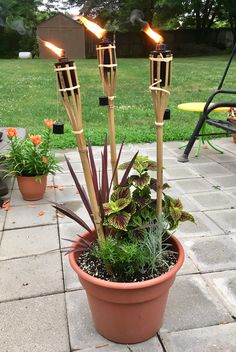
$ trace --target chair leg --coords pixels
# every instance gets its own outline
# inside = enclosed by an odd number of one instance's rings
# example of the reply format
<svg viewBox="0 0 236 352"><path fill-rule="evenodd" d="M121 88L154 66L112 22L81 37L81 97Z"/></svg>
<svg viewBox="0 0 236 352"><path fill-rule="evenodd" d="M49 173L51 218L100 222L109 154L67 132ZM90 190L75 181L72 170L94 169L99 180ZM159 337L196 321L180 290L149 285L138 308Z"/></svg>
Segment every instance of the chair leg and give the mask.
<svg viewBox="0 0 236 352"><path fill-rule="evenodd" d="M189 153L190 153L193 146L196 140L199 135L200 130L201 132L202 127L204 124L206 119L204 114L201 114L201 115L197 124L187 145L184 151L184 152L178 159L179 162L186 162L190 161L188 159Z"/></svg>

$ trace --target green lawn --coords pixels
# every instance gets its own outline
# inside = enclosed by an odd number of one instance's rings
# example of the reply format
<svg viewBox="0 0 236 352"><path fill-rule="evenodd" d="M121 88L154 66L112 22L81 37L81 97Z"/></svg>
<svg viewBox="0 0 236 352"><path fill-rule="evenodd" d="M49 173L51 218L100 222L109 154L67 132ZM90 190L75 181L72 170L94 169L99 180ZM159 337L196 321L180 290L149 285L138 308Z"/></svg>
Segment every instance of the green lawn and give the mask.
<svg viewBox="0 0 236 352"><path fill-rule="evenodd" d="M0 126L18 126L25 127L29 133L39 132L44 118L51 118L66 121L64 137L54 136L54 146L58 148L67 148L75 146L75 139L68 122L62 104L57 96L56 81L52 60L0 60ZM171 120L165 123L164 140L184 140L189 138L198 118L198 114L180 111L176 108L179 103L194 101L204 101L217 86L226 65L228 58L227 56L210 57L176 58L173 62L173 74L169 106L171 110ZM118 59L117 90L115 102L115 109L117 140L118 143L126 136L126 143L151 142L155 140L154 116L151 98L148 90L149 82L149 64L148 59ZM78 60L77 65L79 78L81 87L84 128L86 137L91 139L93 145L98 145L102 143L104 135L107 131L107 113L106 108L98 106L98 97L103 94L96 60ZM225 87L230 88L235 87L236 69L234 62L227 78Z"/></svg>

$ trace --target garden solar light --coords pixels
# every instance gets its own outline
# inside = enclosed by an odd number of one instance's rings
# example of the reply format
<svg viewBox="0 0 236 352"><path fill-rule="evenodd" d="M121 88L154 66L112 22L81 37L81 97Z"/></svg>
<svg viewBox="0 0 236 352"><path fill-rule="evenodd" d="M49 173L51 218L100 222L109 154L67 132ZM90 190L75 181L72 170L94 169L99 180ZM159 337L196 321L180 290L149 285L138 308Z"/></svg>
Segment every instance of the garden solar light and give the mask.
<svg viewBox="0 0 236 352"><path fill-rule="evenodd" d="M88 153L86 145L82 123L82 115L81 100L80 87L77 75L77 70L74 61L70 61L65 55L65 50L56 47L52 43L48 43L52 45L44 44L53 51L58 57L58 62L54 64L57 77L58 87L64 106L70 122L73 128L73 133L75 134L84 174L87 188L92 210L95 226L99 237L104 239L103 227L102 226L100 212L94 188L92 176L88 157Z"/></svg>
<svg viewBox="0 0 236 352"><path fill-rule="evenodd" d="M114 102L116 86L116 70L117 66L116 53L116 48L115 44L110 42L110 41L106 36L106 30L102 28L95 23L86 19L85 17L79 15L78 19L85 25L85 27L89 30L99 39L101 40L96 46L97 57L98 61L98 66L103 87L104 92L106 96L104 97L100 97L100 105L108 105L108 121L110 140L111 159L112 171L115 171L114 176L114 185L118 185L118 176L116 168L116 159L117 161L116 152L115 127L114 118Z"/></svg>

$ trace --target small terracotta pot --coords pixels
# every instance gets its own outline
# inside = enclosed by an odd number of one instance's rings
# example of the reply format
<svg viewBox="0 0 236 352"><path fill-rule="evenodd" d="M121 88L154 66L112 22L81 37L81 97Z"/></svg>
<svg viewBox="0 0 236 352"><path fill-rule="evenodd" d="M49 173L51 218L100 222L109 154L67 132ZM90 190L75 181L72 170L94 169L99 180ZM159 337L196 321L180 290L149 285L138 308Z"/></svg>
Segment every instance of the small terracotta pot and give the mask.
<svg viewBox="0 0 236 352"><path fill-rule="evenodd" d="M36 181L34 176L17 176L17 180L19 188L20 191L24 200L30 201L34 201L42 199L44 195L46 189L47 181L47 175L42 175L40 181Z"/></svg>
<svg viewBox="0 0 236 352"><path fill-rule="evenodd" d="M177 272L182 266L184 259L184 253L183 248L178 240L173 235L170 240L173 245L173 249L178 253L178 259L176 265L167 272L159 277L141 282L131 283L115 282L111 282L96 278L84 272L77 264L78 252L70 252L69 257L70 263L72 267L78 275L80 281L86 292L96 330L103 336L112 341L119 343L138 343L146 340L155 335L162 325L165 308L168 296L169 289L173 284ZM89 233L85 233L81 236L90 241L95 238ZM79 239L71 248L80 247L81 240Z"/></svg>
<svg viewBox="0 0 236 352"><path fill-rule="evenodd" d="M236 143L236 134L233 134L232 136L233 138L233 142Z"/></svg>

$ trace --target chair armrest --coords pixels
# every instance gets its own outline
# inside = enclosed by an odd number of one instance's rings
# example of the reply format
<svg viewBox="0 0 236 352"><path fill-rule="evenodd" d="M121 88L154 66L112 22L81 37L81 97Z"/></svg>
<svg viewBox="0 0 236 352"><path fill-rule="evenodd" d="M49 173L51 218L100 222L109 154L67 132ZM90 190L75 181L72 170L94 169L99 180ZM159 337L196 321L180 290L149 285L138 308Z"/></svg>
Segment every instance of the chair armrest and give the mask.
<svg viewBox="0 0 236 352"><path fill-rule="evenodd" d="M232 90L221 89L217 90L211 94L206 103L203 112L203 114L206 116L213 110L217 107L235 107L236 104L227 102L217 103L213 104L210 108L209 106L211 103L214 97L219 94L236 94L236 90ZM221 104L222 105L214 106L217 104ZM229 104L231 105L228 105Z"/></svg>

